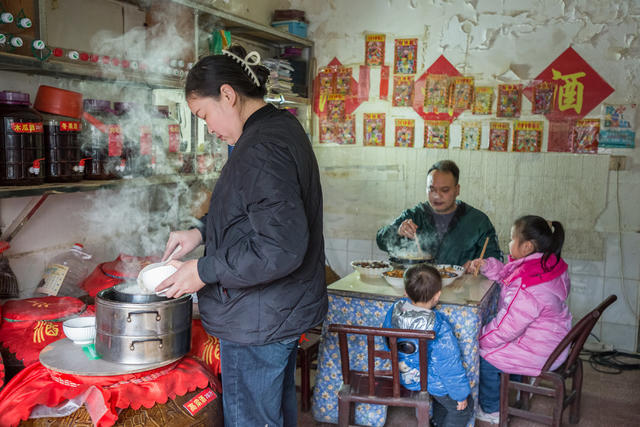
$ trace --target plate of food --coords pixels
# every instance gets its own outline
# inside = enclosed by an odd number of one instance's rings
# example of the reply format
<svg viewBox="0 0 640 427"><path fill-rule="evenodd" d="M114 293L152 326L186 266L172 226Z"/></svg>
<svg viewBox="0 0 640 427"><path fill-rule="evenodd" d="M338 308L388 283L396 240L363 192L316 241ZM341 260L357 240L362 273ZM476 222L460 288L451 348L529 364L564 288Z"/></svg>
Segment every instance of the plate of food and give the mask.
<svg viewBox="0 0 640 427"><path fill-rule="evenodd" d="M442 279L442 283L443 287L449 285L463 274L464 274L464 267L457 265L453 265L440 264L434 266L439 272Z"/></svg>
<svg viewBox="0 0 640 427"><path fill-rule="evenodd" d="M359 272L361 276L374 278L376 277L380 277L383 273L392 269L391 265L387 261L365 260L357 260L351 262L351 266L357 271Z"/></svg>
<svg viewBox="0 0 640 427"><path fill-rule="evenodd" d="M395 288L404 289L404 275L405 269L393 269L382 273L382 275L389 285Z"/></svg>

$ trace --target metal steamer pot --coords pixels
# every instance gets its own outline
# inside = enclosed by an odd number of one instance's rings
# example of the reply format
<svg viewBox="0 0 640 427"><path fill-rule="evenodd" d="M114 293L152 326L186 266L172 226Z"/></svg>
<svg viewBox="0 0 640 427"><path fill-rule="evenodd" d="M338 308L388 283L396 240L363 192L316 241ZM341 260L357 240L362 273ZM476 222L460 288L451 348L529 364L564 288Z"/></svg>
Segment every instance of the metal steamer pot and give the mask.
<svg viewBox="0 0 640 427"><path fill-rule="evenodd" d="M96 297L96 333L95 344L96 352L104 359L115 363L134 364L148 364L174 360L183 356L190 350L192 313L192 297L188 294L176 299L167 298L154 295L133 295L141 298L133 298L131 294L125 294L112 287L99 292ZM121 299L131 298L137 301L125 301Z"/></svg>

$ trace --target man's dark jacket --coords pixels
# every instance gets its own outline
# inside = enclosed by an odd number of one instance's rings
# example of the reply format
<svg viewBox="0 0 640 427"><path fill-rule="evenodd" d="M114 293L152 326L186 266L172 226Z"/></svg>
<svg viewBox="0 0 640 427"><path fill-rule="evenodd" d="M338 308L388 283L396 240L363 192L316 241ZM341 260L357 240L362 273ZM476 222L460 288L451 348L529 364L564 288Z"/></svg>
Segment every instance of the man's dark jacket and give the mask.
<svg viewBox="0 0 640 427"><path fill-rule="evenodd" d="M296 118L289 112L267 105L250 116L214 188L208 212L200 229L205 243L205 255L198 260L198 274L206 285L198 292L199 308L205 329L210 335L240 344L264 344L295 337L324 321L328 305L325 285L322 196L318 165L307 136Z"/></svg>
<svg viewBox="0 0 640 427"><path fill-rule="evenodd" d="M395 248L402 247L411 247L414 243L408 239L398 235L398 229L403 220L410 219L418 226L418 233L422 251L429 253L437 264L446 264L461 265L480 256L485 240L489 238L484 258L494 257L502 261L502 254L494 227L488 217L482 212L460 201L456 201L457 207L444 235L440 238L437 232L432 207L427 203L421 203L410 209L406 210L390 224L381 228L377 234L377 243L379 248L392 254Z"/></svg>

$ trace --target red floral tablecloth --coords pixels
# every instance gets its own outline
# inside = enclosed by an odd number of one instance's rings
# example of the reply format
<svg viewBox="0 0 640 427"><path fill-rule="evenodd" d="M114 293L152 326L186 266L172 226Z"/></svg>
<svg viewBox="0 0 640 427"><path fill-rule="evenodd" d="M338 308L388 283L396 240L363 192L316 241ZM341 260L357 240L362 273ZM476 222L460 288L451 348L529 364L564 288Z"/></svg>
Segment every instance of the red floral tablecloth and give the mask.
<svg viewBox="0 0 640 427"><path fill-rule="evenodd" d="M221 393L221 387L218 378L201 362L192 357L185 357L166 366L145 372L113 376L85 376L66 374L49 370L38 362L27 367L15 376L0 392L0 426L16 426L23 420L28 419L33 409L38 405L53 407L60 405L70 399L77 398L83 399L94 425L101 427L111 426L116 422L118 409L129 408L138 409L142 406L149 408L158 403L163 404L177 395L182 396L189 392L210 386L216 393Z"/></svg>

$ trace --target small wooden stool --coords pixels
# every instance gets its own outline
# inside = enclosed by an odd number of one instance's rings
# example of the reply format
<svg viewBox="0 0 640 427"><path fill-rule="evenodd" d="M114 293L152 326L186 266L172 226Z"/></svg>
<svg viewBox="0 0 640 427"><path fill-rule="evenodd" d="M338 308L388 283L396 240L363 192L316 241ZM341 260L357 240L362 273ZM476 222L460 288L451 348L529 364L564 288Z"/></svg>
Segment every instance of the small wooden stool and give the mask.
<svg viewBox="0 0 640 427"><path fill-rule="evenodd" d="M304 335L304 339L298 344L297 363L297 367L300 367L300 373L301 383L300 387L295 387L301 391L301 409L304 413L309 410L311 405L311 386L310 382L311 372L313 362L317 359L321 337L321 330L319 326L308 331Z"/></svg>

